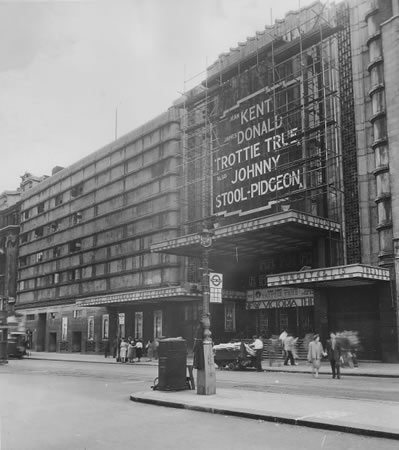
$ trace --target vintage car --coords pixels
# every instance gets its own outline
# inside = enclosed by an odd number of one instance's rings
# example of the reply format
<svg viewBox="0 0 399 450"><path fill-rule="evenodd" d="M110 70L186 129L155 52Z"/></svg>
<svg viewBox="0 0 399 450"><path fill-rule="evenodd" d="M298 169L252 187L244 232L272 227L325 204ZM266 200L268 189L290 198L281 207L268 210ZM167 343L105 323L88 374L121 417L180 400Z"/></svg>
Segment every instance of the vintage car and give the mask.
<svg viewBox="0 0 399 450"><path fill-rule="evenodd" d="M7 352L8 358L18 358L20 359L27 354L26 351L26 342L25 333L13 332L15 333L9 333L8 338L7 348Z"/></svg>

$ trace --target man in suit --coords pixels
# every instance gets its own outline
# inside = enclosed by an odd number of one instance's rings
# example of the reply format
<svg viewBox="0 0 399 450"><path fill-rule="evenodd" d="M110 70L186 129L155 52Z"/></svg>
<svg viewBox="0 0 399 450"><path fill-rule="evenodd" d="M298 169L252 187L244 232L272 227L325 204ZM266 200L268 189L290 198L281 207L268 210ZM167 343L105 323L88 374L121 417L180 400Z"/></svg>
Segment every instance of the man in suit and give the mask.
<svg viewBox="0 0 399 450"><path fill-rule="evenodd" d="M340 368L341 364L342 352L341 346L337 339L335 334L332 331L330 334L330 338L327 342L327 352L331 367L332 371L332 378L340 379L341 377Z"/></svg>

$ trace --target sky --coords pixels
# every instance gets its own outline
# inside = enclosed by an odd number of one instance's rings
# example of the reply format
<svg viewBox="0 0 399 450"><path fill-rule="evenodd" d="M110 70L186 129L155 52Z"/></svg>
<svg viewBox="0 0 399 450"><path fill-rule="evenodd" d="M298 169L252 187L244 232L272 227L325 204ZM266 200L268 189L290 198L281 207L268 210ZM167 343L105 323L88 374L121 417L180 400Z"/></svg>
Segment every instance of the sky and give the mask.
<svg viewBox="0 0 399 450"><path fill-rule="evenodd" d="M0 192L18 189L21 177L26 171L38 176L50 174L54 166L66 167L113 141L117 130L118 137L133 130L168 109L181 93L204 79L206 67L210 65L222 54L289 12L310 4L311 0L151 0L17 1L0 0Z"/></svg>

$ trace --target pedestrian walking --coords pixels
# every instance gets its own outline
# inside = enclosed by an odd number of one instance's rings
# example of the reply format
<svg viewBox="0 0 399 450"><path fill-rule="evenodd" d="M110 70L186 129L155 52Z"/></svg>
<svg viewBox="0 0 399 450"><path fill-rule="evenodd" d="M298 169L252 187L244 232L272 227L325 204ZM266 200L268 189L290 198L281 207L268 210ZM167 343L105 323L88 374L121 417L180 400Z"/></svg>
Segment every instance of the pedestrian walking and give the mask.
<svg viewBox="0 0 399 450"><path fill-rule="evenodd" d="M293 339L295 338L290 334L288 334L284 341L284 348L286 356L285 357L284 365L288 365L288 361L292 366L296 365L294 355L295 350L295 346L297 339L298 338Z"/></svg>
<svg viewBox="0 0 399 450"><path fill-rule="evenodd" d="M284 361L287 355L285 349L285 340L287 339L288 335L287 330L286 332L285 328L279 336L279 338L278 338L281 343L282 349L282 354L284 359Z"/></svg>
<svg viewBox="0 0 399 450"><path fill-rule="evenodd" d="M331 332L330 334L330 338L327 342L327 353L330 363L332 371L332 378L335 379L335 378L340 379L341 377L340 369L343 358L342 355L342 350L341 345L337 339L335 333Z"/></svg>
<svg viewBox="0 0 399 450"><path fill-rule="evenodd" d="M254 341L251 346L252 347L253 347L256 353L255 357L256 369L259 372L263 372L262 365L262 361L263 345L264 347L263 342L261 338L261 336L258 336L254 335L253 337Z"/></svg>
<svg viewBox="0 0 399 450"><path fill-rule="evenodd" d="M121 362L125 363L127 360L128 346L128 342L126 342L125 338L122 338L120 345L120 358Z"/></svg>
<svg viewBox="0 0 399 450"><path fill-rule="evenodd" d="M152 361L153 355L153 344L151 340L148 340L148 341L146 345L146 351L147 361Z"/></svg>
<svg viewBox="0 0 399 450"><path fill-rule="evenodd" d="M311 363L313 376L317 378L319 374L319 371L321 363L321 359L324 354L324 350L320 341L320 336L317 334L315 334L313 340L309 344L307 359Z"/></svg>
<svg viewBox="0 0 399 450"><path fill-rule="evenodd" d="M138 361L139 363L143 354L143 344L141 340L142 339L138 339L135 345L136 355Z"/></svg>

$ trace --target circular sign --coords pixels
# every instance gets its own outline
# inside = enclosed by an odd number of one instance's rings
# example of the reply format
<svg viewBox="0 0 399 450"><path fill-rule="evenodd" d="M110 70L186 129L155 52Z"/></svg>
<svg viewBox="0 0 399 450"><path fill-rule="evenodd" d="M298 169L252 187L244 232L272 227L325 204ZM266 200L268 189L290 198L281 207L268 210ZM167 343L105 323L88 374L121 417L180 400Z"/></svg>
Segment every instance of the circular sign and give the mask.
<svg viewBox="0 0 399 450"><path fill-rule="evenodd" d="M213 275L212 273L210 280L212 284L214 287L218 287L222 282L222 279L220 275L216 273L214 273Z"/></svg>
<svg viewBox="0 0 399 450"><path fill-rule="evenodd" d="M200 244L201 246L206 248L211 246L212 244L212 237L209 235L201 235L200 238Z"/></svg>

